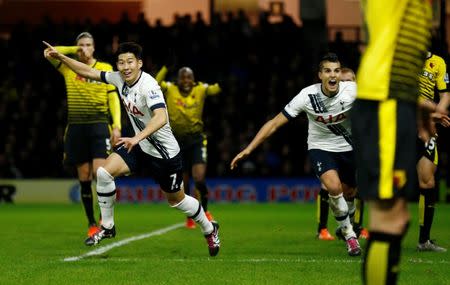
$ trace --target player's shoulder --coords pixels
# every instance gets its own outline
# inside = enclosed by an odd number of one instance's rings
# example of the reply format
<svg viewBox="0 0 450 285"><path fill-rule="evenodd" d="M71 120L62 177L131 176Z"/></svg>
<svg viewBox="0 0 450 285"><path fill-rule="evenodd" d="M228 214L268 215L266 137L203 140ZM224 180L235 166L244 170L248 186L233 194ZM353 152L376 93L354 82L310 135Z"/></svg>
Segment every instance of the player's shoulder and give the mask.
<svg viewBox="0 0 450 285"><path fill-rule="evenodd" d="M339 87L340 88L339 93L340 96L355 98L357 94L357 86L356 82L350 81L341 81Z"/></svg>
<svg viewBox="0 0 450 285"><path fill-rule="evenodd" d="M356 82L352 81L340 81L340 88L349 89L356 89L357 85Z"/></svg>
<svg viewBox="0 0 450 285"><path fill-rule="evenodd" d="M148 73L143 71L142 70L141 78L138 80L141 82L140 87L141 91L152 90L156 89L160 89L160 87L158 83L155 78Z"/></svg>
<svg viewBox="0 0 450 285"><path fill-rule="evenodd" d="M446 65L445 60L441 57L437 55L433 54L430 58L428 58L425 64L428 65L429 65L430 68L433 68L435 64L438 67L445 67Z"/></svg>
<svg viewBox="0 0 450 285"><path fill-rule="evenodd" d="M308 86L302 89L298 95L316 94L320 93L321 91L321 83L317 83Z"/></svg>
<svg viewBox="0 0 450 285"><path fill-rule="evenodd" d="M306 101L309 96L309 95L316 94L320 94L320 83L316 84L310 85L302 89L301 90L297 95L292 98L291 102L295 104L305 104Z"/></svg>

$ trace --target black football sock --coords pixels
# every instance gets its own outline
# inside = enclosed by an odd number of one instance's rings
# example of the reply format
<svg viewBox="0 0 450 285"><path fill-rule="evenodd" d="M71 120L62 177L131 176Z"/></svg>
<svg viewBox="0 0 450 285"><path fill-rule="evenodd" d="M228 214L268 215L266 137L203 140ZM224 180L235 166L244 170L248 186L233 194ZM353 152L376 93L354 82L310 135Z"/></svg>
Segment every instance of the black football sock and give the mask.
<svg viewBox="0 0 450 285"><path fill-rule="evenodd" d="M435 204L436 198L436 189L434 188L425 189L420 187L419 210L419 224L420 228L419 239L419 243L424 243L430 239L430 233L434 215Z"/></svg>
<svg viewBox="0 0 450 285"><path fill-rule="evenodd" d="M318 227L318 231L319 233L321 229L326 228L327 228L327 224L329 212L329 208L328 193L325 189L321 189L317 197L317 217Z"/></svg>
<svg viewBox="0 0 450 285"><path fill-rule="evenodd" d="M208 211L208 189L205 182L196 182L195 185L196 189L199 191L200 195L200 199L202 207L205 212Z"/></svg>
<svg viewBox="0 0 450 285"><path fill-rule="evenodd" d="M81 191L81 200L83 204L85 211L86 216L88 220L89 225L97 223L96 222L94 216L93 202L93 198L91 185L91 181L80 181Z"/></svg>
<svg viewBox="0 0 450 285"><path fill-rule="evenodd" d="M368 241L363 259L363 266L362 270L363 280L363 284L369 285L376 284L396 284L397 278L399 271L399 267L401 247L401 242L403 235L395 235L378 232L370 232L370 237Z"/></svg>

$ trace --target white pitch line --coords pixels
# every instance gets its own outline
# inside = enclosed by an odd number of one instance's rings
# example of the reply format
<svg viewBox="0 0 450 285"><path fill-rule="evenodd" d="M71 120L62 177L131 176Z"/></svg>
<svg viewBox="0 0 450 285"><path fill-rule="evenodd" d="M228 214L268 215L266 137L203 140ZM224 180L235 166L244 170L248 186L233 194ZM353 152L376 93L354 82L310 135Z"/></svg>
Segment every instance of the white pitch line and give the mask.
<svg viewBox="0 0 450 285"><path fill-rule="evenodd" d="M351 258L347 259L331 258L304 258L306 259L298 258L291 259L287 258L254 258L234 259L232 258L228 259L214 258L214 262L240 263L274 263L272 262L281 263L337 263L341 264L346 263L362 263L362 258ZM450 264L450 261L441 259L442 260L438 260L414 259L410 258L405 262L412 263L435 264ZM200 259L196 258L186 259L177 258L173 259L168 259L169 261L180 262L189 262L193 263L200 262L204 262L204 259Z"/></svg>
<svg viewBox="0 0 450 285"><path fill-rule="evenodd" d="M182 227L185 223L179 223L164 228L147 233L132 237L122 240L103 246L79 256L70 257L64 258L64 262L71 262L80 260L87 257L98 255L102 254L116 247L119 247L135 241L145 239L153 236L160 235L164 234L168 232L176 229Z"/></svg>

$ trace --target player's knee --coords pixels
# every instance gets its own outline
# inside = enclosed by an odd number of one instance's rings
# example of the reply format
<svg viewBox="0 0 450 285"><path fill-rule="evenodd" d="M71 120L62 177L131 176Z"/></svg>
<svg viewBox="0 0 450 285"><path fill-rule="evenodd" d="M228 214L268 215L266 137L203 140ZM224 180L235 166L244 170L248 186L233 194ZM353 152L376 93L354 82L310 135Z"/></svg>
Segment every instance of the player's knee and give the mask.
<svg viewBox="0 0 450 285"><path fill-rule="evenodd" d="M97 183L102 184L106 184L110 183L114 181L114 177L110 174L109 173L107 170L100 166L97 170Z"/></svg>
<svg viewBox="0 0 450 285"><path fill-rule="evenodd" d="M344 198L347 200L355 198L357 193L357 189L355 187L351 187L345 186L347 187L343 187Z"/></svg>
<svg viewBox="0 0 450 285"><path fill-rule="evenodd" d="M372 209L373 213L372 212L371 227L379 231L397 234L405 234L410 218L409 212L406 207L405 201L401 201L397 199L393 199L389 200L381 200L377 201Z"/></svg>
<svg viewBox="0 0 450 285"><path fill-rule="evenodd" d="M431 178L424 179L420 179L419 182L419 187L422 188L427 189L436 187L435 186L435 182L434 177L429 177Z"/></svg>
<svg viewBox="0 0 450 285"><path fill-rule="evenodd" d="M338 182L334 182L326 184L326 188L327 188L329 194L334 196L342 193L342 187L340 183Z"/></svg>

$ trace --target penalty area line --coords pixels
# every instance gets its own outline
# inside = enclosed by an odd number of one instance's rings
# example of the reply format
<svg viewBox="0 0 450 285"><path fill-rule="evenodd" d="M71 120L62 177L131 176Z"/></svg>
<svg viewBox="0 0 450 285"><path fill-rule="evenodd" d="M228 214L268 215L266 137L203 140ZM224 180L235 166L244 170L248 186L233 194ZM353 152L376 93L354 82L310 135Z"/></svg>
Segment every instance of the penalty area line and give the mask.
<svg viewBox="0 0 450 285"><path fill-rule="evenodd" d="M161 235L173 230L183 227L184 223L179 223L147 233L136 236L131 237L103 246L99 247L96 249L79 256L67 257L62 260L65 262L71 262L80 260L87 257L93 256L100 255L114 248L122 246L130 243L136 241L148 238L154 236Z"/></svg>

